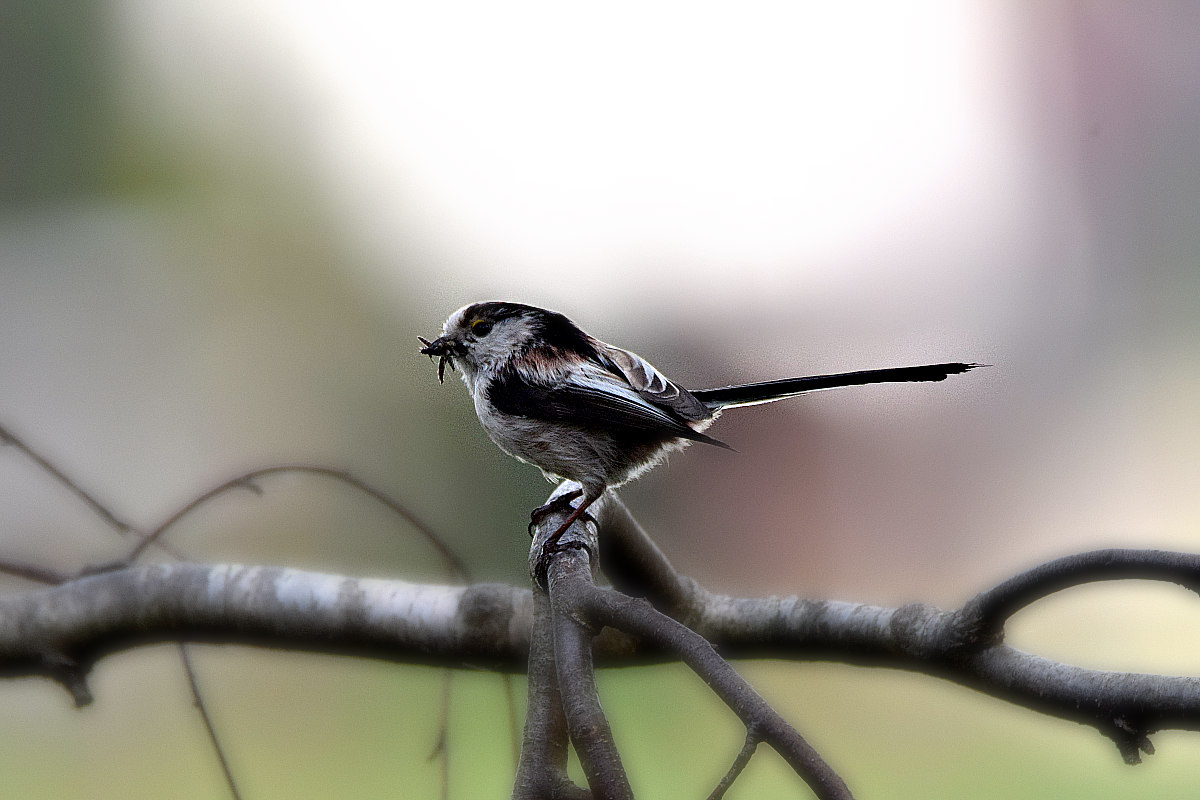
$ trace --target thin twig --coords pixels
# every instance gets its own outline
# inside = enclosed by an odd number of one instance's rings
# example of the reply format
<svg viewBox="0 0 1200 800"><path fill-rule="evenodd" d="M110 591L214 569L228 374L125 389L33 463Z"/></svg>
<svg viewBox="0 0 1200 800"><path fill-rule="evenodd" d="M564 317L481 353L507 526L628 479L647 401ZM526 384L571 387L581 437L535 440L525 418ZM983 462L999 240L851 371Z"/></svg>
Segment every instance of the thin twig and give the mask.
<svg viewBox="0 0 1200 800"><path fill-rule="evenodd" d="M186 645L180 642L178 649L180 656L193 698L193 703L200 716L225 778L228 787L234 800L242 800L235 778L216 731L199 687L197 676Z"/></svg>
<svg viewBox="0 0 1200 800"><path fill-rule="evenodd" d="M579 591L574 598L579 604L575 609L594 625L610 625L675 652L738 716L749 729L753 728L757 734L783 757L822 800L850 800L852 796L844 781L824 760L815 749L722 658L705 638L650 606L647 602L628 597L613 590L593 586Z"/></svg>
<svg viewBox="0 0 1200 800"><path fill-rule="evenodd" d="M470 573L465 563L442 539L438 534L405 506L382 491L371 486L345 471L316 465L300 464L284 464L252 470L222 483L200 494L167 518L132 549L127 558L131 563L150 545L156 543L168 529L202 505L223 494L236 489L249 489L253 491L261 491L255 482L263 477L287 473L309 474L333 479L364 493L402 517L427 539L442 557L448 568L458 577L464 580L470 580Z"/></svg>
<svg viewBox="0 0 1200 800"><path fill-rule="evenodd" d="M133 533L141 539L135 550L139 554L152 543L177 558L186 559L176 548L166 543L155 542L152 537L144 535L129 523L121 519L56 466L7 429L0 425L0 443L15 446L43 470L84 501L104 521L122 534ZM235 780L197 684L194 671L184 648L181 644L179 650L182 663L191 688L195 705L206 729L208 737L235 800L241 800ZM64 582L63 576L58 572L7 561L3 568L5 572L41 582ZM77 705L91 697L79 676L79 686L74 686L74 676L65 683L75 696ZM85 568L79 575L85 575L93 571ZM108 569L120 566L114 564L104 567Z"/></svg>
<svg viewBox="0 0 1200 800"><path fill-rule="evenodd" d="M1167 551L1113 548L1074 554L1050 561L1019 574L977 595L959 613L965 625L974 626L975 638L986 639L996 634L1013 614L1048 595L1067 588L1089 582L1128 579L1137 579L1173 582L1200 593L1200 555Z"/></svg>
<svg viewBox="0 0 1200 800"><path fill-rule="evenodd" d="M369 496L406 520L431 543L441 556L451 576L464 581L470 581L470 573L465 563L432 529L400 502L344 471L315 465L297 464L280 465L255 470L229 480L193 499L167 518L148 534L144 534L117 516L62 471L6 428L0 427L0 443L15 446L41 468L82 499L106 522L122 533L135 533L140 539L123 561L104 566L105 571L134 563L147 548L154 545L186 561L176 548L161 540L166 531L203 504L226 492L242 488L261 494L262 490L254 481L267 476L290 472L328 477L341 482ZM239 797L235 781L195 680L195 672L182 646L179 652L200 714L220 764L235 798ZM73 577L56 571L15 561L0 562L0 571L40 583L59 584ZM446 749L451 673L447 670L443 691L443 721L435 751L442 756L443 797L447 797L449 790L449 755ZM510 713L515 721L515 707L509 691ZM98 571L86 569L79 574Z"/></svg>
<svg viewBox="0 0 1200 800"><path fill-rule="evenodd" d="M441 556L451 577L468 582L470 578L470 572L465 563L432 528L396 499L345 471L317 465L299 464L285 464L256 469L232 478L200 494L169 516L136 545L125 558L128 563L133 563L149 545L161 543L162 536L178 522L205 504L226 493L240 489L248 490L260 495L263 491L256 481L269 476L288 473L313 475L333 479L365 494L400 516L428 540ZM435 741L434 755L442 757L443 797L448 796L449 776L447 741L448 718L444 715L438 737ZM448 671L443 690L443 710L448 709L451 679Z"/></svg>
<svg viewBox="0 0 1200 800"><path fill-rule="evenodd" d="M103 520L121 534L131 532L131 526L116 517L110 510L54 465L5 427L0 426L0 445L10 445L18 449L34 462L45 472L50 475L71 492L81 499Z"/></svg>
<svg viewBox="0 0 1200 800"><path fill-rule="evenodd" d="M708 800L722 800L728 790L748 765L760 741L754 727L749 727L743 746L729 769L717 786L709 796Z"/></svg>
<svg viewBox="0 0 1200 800"><path fill-rule="evenodd" d="M8 559L0 559L0 573L22 578L37 583L49 585L56 585L64 583L77 577L77 573L66 573L26 562Z"/></svg>
<svg viewBox="0 0 1200 800"><path fill-rule="evenodd" d="M452 670L446 669L443 673L443 681L441 691L440 716L439 725L434 747L429 756L430 760L439 759L441 770L441 800L448 800L449 796L450 775L449 766L449 721L451 710L451 693L453 674Z"/></svg>

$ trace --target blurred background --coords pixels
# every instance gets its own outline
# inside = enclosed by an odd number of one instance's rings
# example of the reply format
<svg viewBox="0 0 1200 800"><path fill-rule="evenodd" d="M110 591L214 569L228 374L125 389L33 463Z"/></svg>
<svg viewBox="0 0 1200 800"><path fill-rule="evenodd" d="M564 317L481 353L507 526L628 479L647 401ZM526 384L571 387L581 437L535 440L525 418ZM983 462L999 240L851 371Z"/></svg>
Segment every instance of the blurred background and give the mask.
<svg viewBox="0 0 1200 800"><path fill-rule="evenodd" d="M464 302L503 298L556 308L599 337L639 352L688 387L943 360L995 365L939 384L849 389L725 415L716 433L740 452L693 447L621 494L677 566L716 591L951 606L1020 569L1068 552L1115 545L1196 550L1200 513L1200 233L1200 6L1184 2L628 3L610 4L235 0L4 0L0 27L0 421L135 526L149 530L203 490L249 469L290 461L338 467L396 496L443 534L481 580L524 582L527 514L552 488L486 441L459 380L440 385L416 344ZM740 668L845 776L860 798L1192 797L1200 774L1200 737L1163 733L1148 763L1130 769L1094 730L1036 715L926 677L833 665L755 663ZM195 647L201 682L246 798L437 796L438 670L235 648ZM171 646L112 656L92 675L96 704L76 712L60 687L30 679L0 683L0 773L14 798L227 796ZM293 475L217 499L173 529L170 542L194 560L279 564L359 575L443 581L443 565L401 520L337 483ZM1129 583L1067 591L1018 616L1009 637L1019 647L1091 667L1200 674L1200 608L1182 588ZM636 787L650 797L693 797L710 792L742 744L740 725L683 669L665 667L603 673L604 698ZM14 448L0 448L0 555L66 570L116 557L130 545ZM451 798L508 796L514 766L503 687L493 675L456 678L450 734ZM762 752L731 797L796 796L797 784L774 755ZM25 592L31 584L6 577L0 590Z"/></svg>

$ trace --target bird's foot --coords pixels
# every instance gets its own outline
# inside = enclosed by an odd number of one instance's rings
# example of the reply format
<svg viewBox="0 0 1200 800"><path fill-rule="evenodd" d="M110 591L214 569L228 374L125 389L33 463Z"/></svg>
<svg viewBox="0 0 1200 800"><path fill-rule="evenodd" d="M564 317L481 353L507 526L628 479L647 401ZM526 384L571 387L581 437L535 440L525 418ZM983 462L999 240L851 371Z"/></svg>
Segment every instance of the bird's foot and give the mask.
<svg viewBox="0 0 1200 800"><path fill-rule="evenodd" d="M566 511L572 508L571 503L584 494L580 488L563 494L536 508L531 512L528 530L530 536L534 536L534 530L546 516L552 513ZM548 541L557 540L565 530L565 526L550 537Z"/></svg>
<svg viewBox="0 0 1200 800"><path fill-rule="evenodd" d="M573 508L572 512L562 524L540 544L534 572L535 581L544 588L548 588L547 578L550 561L555 554L574 549L588 549L588 545L582 540L573 538L564 543L559 541L580 518L597 525L598 519L587 511L592 504L601 495L585 496L583 501L576 507L569 506L569 501L579 496L581 492L572 492L564 495L546 506L561 506L561 501L567 501L567 508ZM544 517L547 511L542 511L539 518ZM566 509L556 508L561 511Z"/></svg>

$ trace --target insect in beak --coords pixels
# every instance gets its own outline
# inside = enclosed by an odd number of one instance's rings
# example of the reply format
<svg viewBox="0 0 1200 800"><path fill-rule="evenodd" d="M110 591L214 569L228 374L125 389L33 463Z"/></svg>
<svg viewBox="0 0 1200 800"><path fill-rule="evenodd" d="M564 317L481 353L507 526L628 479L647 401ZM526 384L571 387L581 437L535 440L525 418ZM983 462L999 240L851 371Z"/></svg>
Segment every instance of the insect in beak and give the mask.
<svg viewBox="0 0 1200 800"><path fill-rule="evenodd" d="M450 357L451 347L449 342L443 337L439 337L431 342L423 337L417 336L423 346L419 352L430 357L431 363L435 355L439 357L438 366L438 373L439 383L444 383L444 373L447 362L454 371L454 363Z"/></svg>

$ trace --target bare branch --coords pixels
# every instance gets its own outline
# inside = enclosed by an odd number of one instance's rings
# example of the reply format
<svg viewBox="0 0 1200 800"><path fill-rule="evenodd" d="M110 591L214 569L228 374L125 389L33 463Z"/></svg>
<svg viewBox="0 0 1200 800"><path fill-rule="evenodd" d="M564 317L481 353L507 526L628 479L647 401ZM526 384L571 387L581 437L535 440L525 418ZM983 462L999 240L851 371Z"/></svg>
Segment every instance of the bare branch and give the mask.
<svg viewBox="0 0 1200 800"><path fill-rule="evenodd" d="M331 478L367 495L402 517L436 549L445 562L452 577L470 581L470 573L465 563L443 540L434 530L403 504L386 493L368 484L345 471L316 465L298 464L285 464L256 469L234 477L202 493L187 503L161 523L131 550L126 560L130 563L136 560L147 547L158 542L167 531L182 519L203 505L219 496L234 490L245 489L261 494L262 490L256 483L259 479L279 474L296 473Z"/></svg>
<svg viewBox="0 0 1200 800"><path fill-rule="evenodd" d="M648 641L666 646L691 667L761 740L771 745L810 786L820 799L845 800L852 797L844 782L790 724L780 715L718 654L704 637L655 610L644 601L627 597L611 590L595 590L584 598L588 615L595 624L610 624Z"/></svg>
<svg viewBox="0 0 1200 800"><path fill-rule="evenodd" d="M567 775L568 747L568 733L558 686L549 598L543 591L533 594L533 617L528 666L528 700L524 732L513 793L513 800L542 800L546 798L591 798L591 793L573 784Z"/></svg>
<svg viewBox="0 0 1200 800"><path fill-rule="evenodd" d="M224 751L220 744L218 736L200 689L197 675L194 668L186 645L179 643L178 648L195 707L200 716L226 781L234 800L240 800L241 796L237 786L236 780Z"/></svg>
<svg viewBox="0 0 1200 800"><path fill-rule="evenodd" d="M919 604L893 608L839 602L780 598L741 599L709 595L703 620L694 628L730 657L770 656L814 660L838 660L867 665L900 668L935 675L1044 713L1090 725L1116 741L1127 760L1132 752L1123 743L1166 728L1200 730L1200 678L1093 670L1051 661L996 642L972 648L962 646L969 633L959 614Z"/></svg>
<svg viewBox="0 0 1200 800"><path fill-rule="evenodd" d="M760 740L756 735L754 729L748 729L744 743L733 763L718 785L709 796L708 800L722 800L728 790L745 769L756 750Z"/></svg>
<svg viewBox="0 0 1200 800"><path fill-rule="evenodd" d="M1105 549L1071 555L1048 562L1011 578L973 598L959 613L965 626L971 627L976 641L996 635L1013 614L1042 598L1063 589L1089 582L1128 579L1138 579L1173 582L1200 593L1200 555L1157 550Z"/></svg>
<svg viewBox="0 0 1200 800"><path fill-rule="evenodd" d="M676 654L704 680L754 734L771 744L823 800L850 800L851 794L843 781L802 737L700 636L654 608L646 601L594 586L592 574L593 555L599 547L593 524L576 524L560 538L550 555L545 553L547 535L569 517L569 510L552 512L540 520L531 550L531 570L535 583L542 564L549 560L547 585L554 617L556 659L572 743L579 754L593 792L599 798L633 797L595 688L590 647L585 649L593 634L607 624ZM674 571L626 512L628 552L641 554L638 561L668 582ZM616 499L611 493L603 498L598 513L606 520L613 514L605 509ZM564 481L550 498L573 494L574 484Z"/></svg>
<svg viewBox="0 0 1200 800"><path fill-rule="evenodd" d="M526 654L530 593L498 585L459 587L414 584L398 581L355 579L277 568L166 563L97 574L46 589L0 596L0 676L44 675L65 684L82 703L88 700L81 678L96 659L116 650L158 641L206 641L290 648L327 653L353 653L406 662L515 670Z"/></svg>
<svg viewBox="0 0 1200 800"><path fill-rule="evenodd" d="M480 667L502 671L524 671L529 651L533 598L530 591L491 583L466 587L417 584L395 580L359 579L280 568L227 565L160 564L99 574L28 592L0 595L0 676L50 675L54 652L86 665L112 651L159 641L211 641L324 652L351 652L399 662ZM1096 726L1109 734L1118 724L1139 730L1200 730L1200 678L1094 670L1058 663L999 644L964 651L955 614L924 606L886 607L793 598L738 598L705 593L694 629L730 658L763 657L809 661L835 661L905 669L935 675L1042 712ZM595 639L596 656L605 667L674 661L674 653L606 632Z"/></svg>
<svg viewBox="0 0 1200 800"><path fill-rule="evenodd" d="M677 572L657 545L648 535L616 494L610 491L598 505L596 512L599 523L601 570L617 589L632 596L645 597L657 608L687 624L682 616L694 607L699 588L694 580Z"/></svg>
<svg viewBox="0 0 1200 800"><path fill-rule="evenodd" d="M573 549L558 554L551 563L548 577L554 641L554 655L563 707L572 744L579 758L593 796L599 800L632 800L633 793L619 755L611 729L601 707L595 680L591 642L595 631L576 616L574 593L583 589L581 582L590 582L590 561L583 550Z"/></svg>
<svg viewBox="0 0 1200 800"><path fill-rule="evenodd" d="M6 428L0 426L0 445L10 445L18 449L37 465L42 470L53 477L63 486L79 498L110 526L119 533L128 533L131 529L130 525L119 519L104 505L47 459Z"/></svg>
<svg viewBox="0 0 1200 800"><path fill-rule="evenodd" d="M394 661L523 671L529 652L533 597L528 590L496 585L454 587L332 576L278 568L162 564L88 576L47 588L0 596L0 676L43 675L63 683L79 704L90 701L84 676L93 661L114 650L160 641L208 641L367 655ZM935 675L1041 712L1091 725L1115 741L1129 761L1148 751L1148 735L1163 729L1200 730L1200 678L1092 670L1052 661L986 638L972 647L964 616L980 619L974 612L948 612L919 604L896 608L795 598L735 598L708 593L697 587L688 613L694 631L720 649L726 658L762 657L837 661L905 669ZM660 644L623 637L607 629L593 641L599 665L652 664L677 658ZM1149 576L1188 577L1176 568L1188 558L1150 552L1145 566Z"/></svg>

